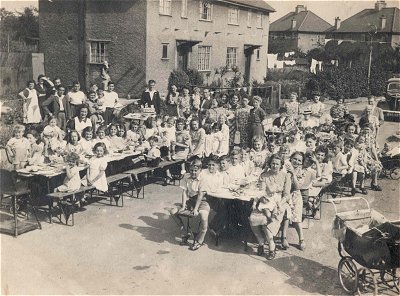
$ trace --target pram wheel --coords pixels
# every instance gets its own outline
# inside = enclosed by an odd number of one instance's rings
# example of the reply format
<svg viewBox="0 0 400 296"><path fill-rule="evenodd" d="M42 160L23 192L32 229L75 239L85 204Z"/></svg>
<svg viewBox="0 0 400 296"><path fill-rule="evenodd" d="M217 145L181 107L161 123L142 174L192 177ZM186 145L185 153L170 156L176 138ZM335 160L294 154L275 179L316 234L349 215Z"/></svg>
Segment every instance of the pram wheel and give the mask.
<svg viewBox="0 0 400 296"><path fill-rule="evenodd" d="M358 271L358 290L359 294L370 292L371 290L373 291L373 295L377 295L377 285L375 277L373 273L369 268L361 267Z"/></svg>
<svg viewBox="0 0 400 296"><path fill-rule="evenodd" d="M383 283L390 288L395 288L399 293L400 291L400 278L398 274L396 273L396 269L391 269L393 270L381 270L380 273L380 277ZM400 271L398 272L399 274L400 272Z"/></svg>
<svg viewBox="0 0 400 296"><path fill-rule="evenodd" d="M400 179L400 168L395 168L391 170L390 173L390 178L394 180L396 180Z"/></svg>
<svg viewBox="0 0 400 296"><path fill-rule="evenodd" d="M358 279L357 268L355 264L351 258L349 257L343 257L340 261L338 267L338 274L341 286L346 292L350 294L354 294L357 290L358 286Z"/></svg>

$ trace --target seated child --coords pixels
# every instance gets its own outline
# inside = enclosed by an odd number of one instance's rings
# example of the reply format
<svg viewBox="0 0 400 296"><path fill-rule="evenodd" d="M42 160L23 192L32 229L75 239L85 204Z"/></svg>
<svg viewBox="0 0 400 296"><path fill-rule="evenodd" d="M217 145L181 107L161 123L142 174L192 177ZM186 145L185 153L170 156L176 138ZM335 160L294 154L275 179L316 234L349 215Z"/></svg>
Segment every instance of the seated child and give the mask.
<svg viewBox="0 0 400 296"><path fill-rule="evenodd" d="M107 138L110 146L108 147L110 148L109 152L112 153L118 152L123 150L127 147L126 146L124 139L118 136L118 125L113 123L114 124L110 124L108 128L108 134Z"/></svg>
<svg viewBox="0 0 400 296"><path fill-rule="evenodd" d="M39 165L44 164L44 154L43 156L44 148L44 144L41 140L40 135L37 131L33 130L31 130L26 134L27 138L31 145L28 158L28 164L31 165Z"/></svg>
<svg viewBox="0 0 400 296"><path fill-rule="evenodd" d="M317 138L316 138L315 134L306 134L305 137L305 142L307 149L306 147L306 152L314 152L316 147Z"/></svg>
<svg viewBox="0 0 400 296"><path fill-rule="evenodd" d="M343 176L347 174L347 169L348 171L349 167L346 157L342 152L342 148L343 144L341 141L335 141L333 144L333 152L334 154L332 159L333 171L334 174Z"/></svg>
<svg viewBox="0 0 400 296"><path fill-rule="evenodd" d="M161 139L160 144L160 149L163 155L165 155L167 160L171 160L171 157L172 159L174 153L174 149L173 145L175 144L176 140L176 135L175 120L173 117L169 117L165 123L164 127L159 126L158 129L158 135L159 135Z"/></svg>
<svg viewBox="0 0 400 296"><path fill-rule="evenodd" d="M277 212L277 207L280 200L277 200L277 196L276 194L272 194L267 196L263 196L259 198L254 200L255 205L255 209L256 209L261 212L266 216L268 221L271 222L274 215L275 217Z"/></svg>
<svg viewBox="0 0 400 296"><path fill-rule="evenodd" d="M244 170L246 178L247 176L248 178L251 174L252 175L254 168L254 164L252 160L251 161L250 156L247 150L246 149L242 149L241 152L241 163L240 163Z"/></svg>
<svg viewBox="0 0 400 296"><path fill-rule="evenodd" d="M95 140L95 144L100 142L104 144L105 144L107 152L108 153L110 153L110 142L106 135L107 126L103 125L99 127L96 132L97 137Z"/></svg>
<svg viewBox="0 0 400 296"><path fill-rule="evenodd" d="M156 167L160 164L161 160L161 154L160 150L158 146L158 138L155 136L151 136L148 140L149 145L149 149L146 154L139 156L139 157L132 160L135 163L142 161L146 162L147 166L152 167Z"/></svg>
<svg viewBox="0 0 400 296"><path fill-rule="evenodd" d="M80 143L82 147L83 156L86 157L86 156L90 157L93 156L93 149L95 142L95 141L93 138L93 128L91 127L86 127L82 132L82 137L80 141Z"/></svg>
<svg viewBox="0 0 400 296"><path fill-rule="evenodd" d="M64 180L63 185L60 186L55 189L55 192L70 192L75 191L79 189L81 185L81 182L78 165L80 160L79 154L72 152L67 154L65 158L66 168L66 176Z"/></svg>
<svg viewBox="0 0 400 296"><path fill-rule="evenodd" d="M241 151L237 150L232 150L230 156L230 158L231 164L227 170L227 171L229 178L229 184L237 184L246 178L245 168L241 165Z"/></svg>
<svg viewBox="0 0 400 296"><path fill-rule="evenodd" d="M27 163L28 157L30 153L31 145L27 138L24 137L25 127L18 124L13 127L13 137L7 142L6 147L6 151L10 162L13 164L14 170L20 169L25 167Z"/></svg>
<svg viewBox="0 0 400 296"><path fill-rule="evenodd" d="M82 184L85 186L90 186L90 185L94 186L98 190L104 192L108 192L108 185L105 171L108 164L108 160L107 156L108 152L105 143L99 142L94 145L93 151L95 156L90 159L88 171L86 175L82 180Z"/></svg>
<svg viewBox="0 0 400 296"><path fill-rule="evenodd" d="M129 129L126 133L126 137L127 143L131 146L136 147L140 145L140 143L144 137L144 136L139 128L140 124L138 120L132 120L130 124Z"/></svg>
<svg viewBox="0 0 400 296"><path fill-rule="evenodd" d="M253 147L250 151L250 159L253 161L254 165L254 169L252 173L253 177L257 179L261 175L268 153L267 149L263 149L264 139L260 137L255 136L252 140Z"/></svg>
<svg viewBox="0 0 400 296"><path fill-rule="evenodd" d="M332 177L333 171L332 163L329 159L327 149L323 146L318 146L315 150L315 154L317 162L315 162L315 166L320 166L320 178L318 178L311 183L315 187L325 187L329 185L332 181Z"/></svg>
<svg viewBox="0 0 400 296"><path fill-rule="evenodd" d="M46 126L45 127L43 131L43 135L48 137L58 139L60 136L62 132L62 131L57 125L58 122L57 117L53 116L50 116L48 120L48 125Z"/></svg>
<svg viewBox="0 0 400 296"><path fill-rule="evenodd" d="M81 138L78 132L74 130L71 130L67 137L67 144L64 151L66 152L64 153L71 153L71 152L75 153L79 155L83 155L83 149L80 143L80 140Z"/></svg>

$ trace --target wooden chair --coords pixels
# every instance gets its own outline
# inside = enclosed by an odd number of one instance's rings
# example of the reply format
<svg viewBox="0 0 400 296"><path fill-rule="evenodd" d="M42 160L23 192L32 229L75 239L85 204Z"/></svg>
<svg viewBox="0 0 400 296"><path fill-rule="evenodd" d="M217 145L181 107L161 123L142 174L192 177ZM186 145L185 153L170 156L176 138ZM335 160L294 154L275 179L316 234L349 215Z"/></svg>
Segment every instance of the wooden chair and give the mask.
<svg viewBox="0 0 400 296"><path fill-rule="evenodd" d="M0 187L0 204L3 204L3 200L7 198L11 199L11 205L10 212L12 212L14 219L14 229L13 233L16 238L19 232L19 225L22 232L24 232L38 228L41 229L41 224L37 217L36 208L33 204L30 190L27 183L22 181L17 178L17 173L14 171L0 170L0 178L1 182ZM29 220L29 213L30 209L33 213L36 221L36 223L29 223L25 222L20 225L18 223L18 213L21 209L23 205L26 205L26 219ZM5 232L7 232L7 229L1 229Z"/></svg>

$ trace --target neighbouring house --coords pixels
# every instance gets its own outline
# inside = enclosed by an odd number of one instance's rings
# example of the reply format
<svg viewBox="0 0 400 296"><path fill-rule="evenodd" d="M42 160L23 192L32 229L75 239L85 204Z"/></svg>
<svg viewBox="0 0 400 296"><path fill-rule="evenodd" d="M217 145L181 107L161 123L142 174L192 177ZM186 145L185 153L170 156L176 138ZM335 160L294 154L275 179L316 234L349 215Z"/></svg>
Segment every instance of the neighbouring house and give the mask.
<svg viewBox="0 0 400 296"><path fill-rule="evenodd" d="M173 69L196 69L203 73L206 82L218 78L215 69L226 65L229 70L237 67L247 81L262 81L266 75L269 23L269 14L275 10L263 0L217 0L211 1L189 0L115 0L111 1L99 0L95 1L75 0L68 1L60 0L39 0L39 13L40 50L44 53L46 74L52 77L57 76L68 83L77 78L83 85L98 81L103 61L108 61L110 68L110 75L121 95L137 95L143 90L148 79L156 79L158 88L163 94L167 91L168 77Z"/></svg>
<svg viewBox="0 0 400 296"><path fill-rule="evenodd" d="M335 17L335 25L327 31L328 37L339 41L362 41L360 42L370 41L372 36L374 42L388 43L393 47L400 46L400 12L398 7L387 7L386 1L376 1L374 8L365 9L345 20L341 21L339 17Z"/></svg>
<svg viewBox="0 0 400 296"><path fill-rule="evenodd" d="M279 47L284 52L299 50L305 53L312 49L325 45L325 31L332 27L331 25L311 11L310 11L303 5L297 5L295 11L289 13L277 20L271 23L270 26L269 41L271 46L275 44L275 51L279 51Z"/></svg>

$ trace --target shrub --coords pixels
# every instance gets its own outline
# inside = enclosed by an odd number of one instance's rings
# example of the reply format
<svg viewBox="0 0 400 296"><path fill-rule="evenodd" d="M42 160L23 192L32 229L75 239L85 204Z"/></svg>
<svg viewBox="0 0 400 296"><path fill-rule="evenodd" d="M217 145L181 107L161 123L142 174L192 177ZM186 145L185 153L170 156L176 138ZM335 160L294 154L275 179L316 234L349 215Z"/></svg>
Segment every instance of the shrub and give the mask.
<svg viewBox="0 0 400 296"><path fill-rule="evenodd" d="M189 83L193 86L203 86L204 84L204 78L202 74L196 69L187 69L185 72L187 75L189 79Z"/></svg>
<svg viewBox="0 0 400 296"><path fill-rule="evenodd" d="M171 72L171 73L168 80L168 89L170 89L171 85L175 85L179 88L186 87L190 87L190 84L189 77L184 71L180 70L175 70Z"/></svg>

